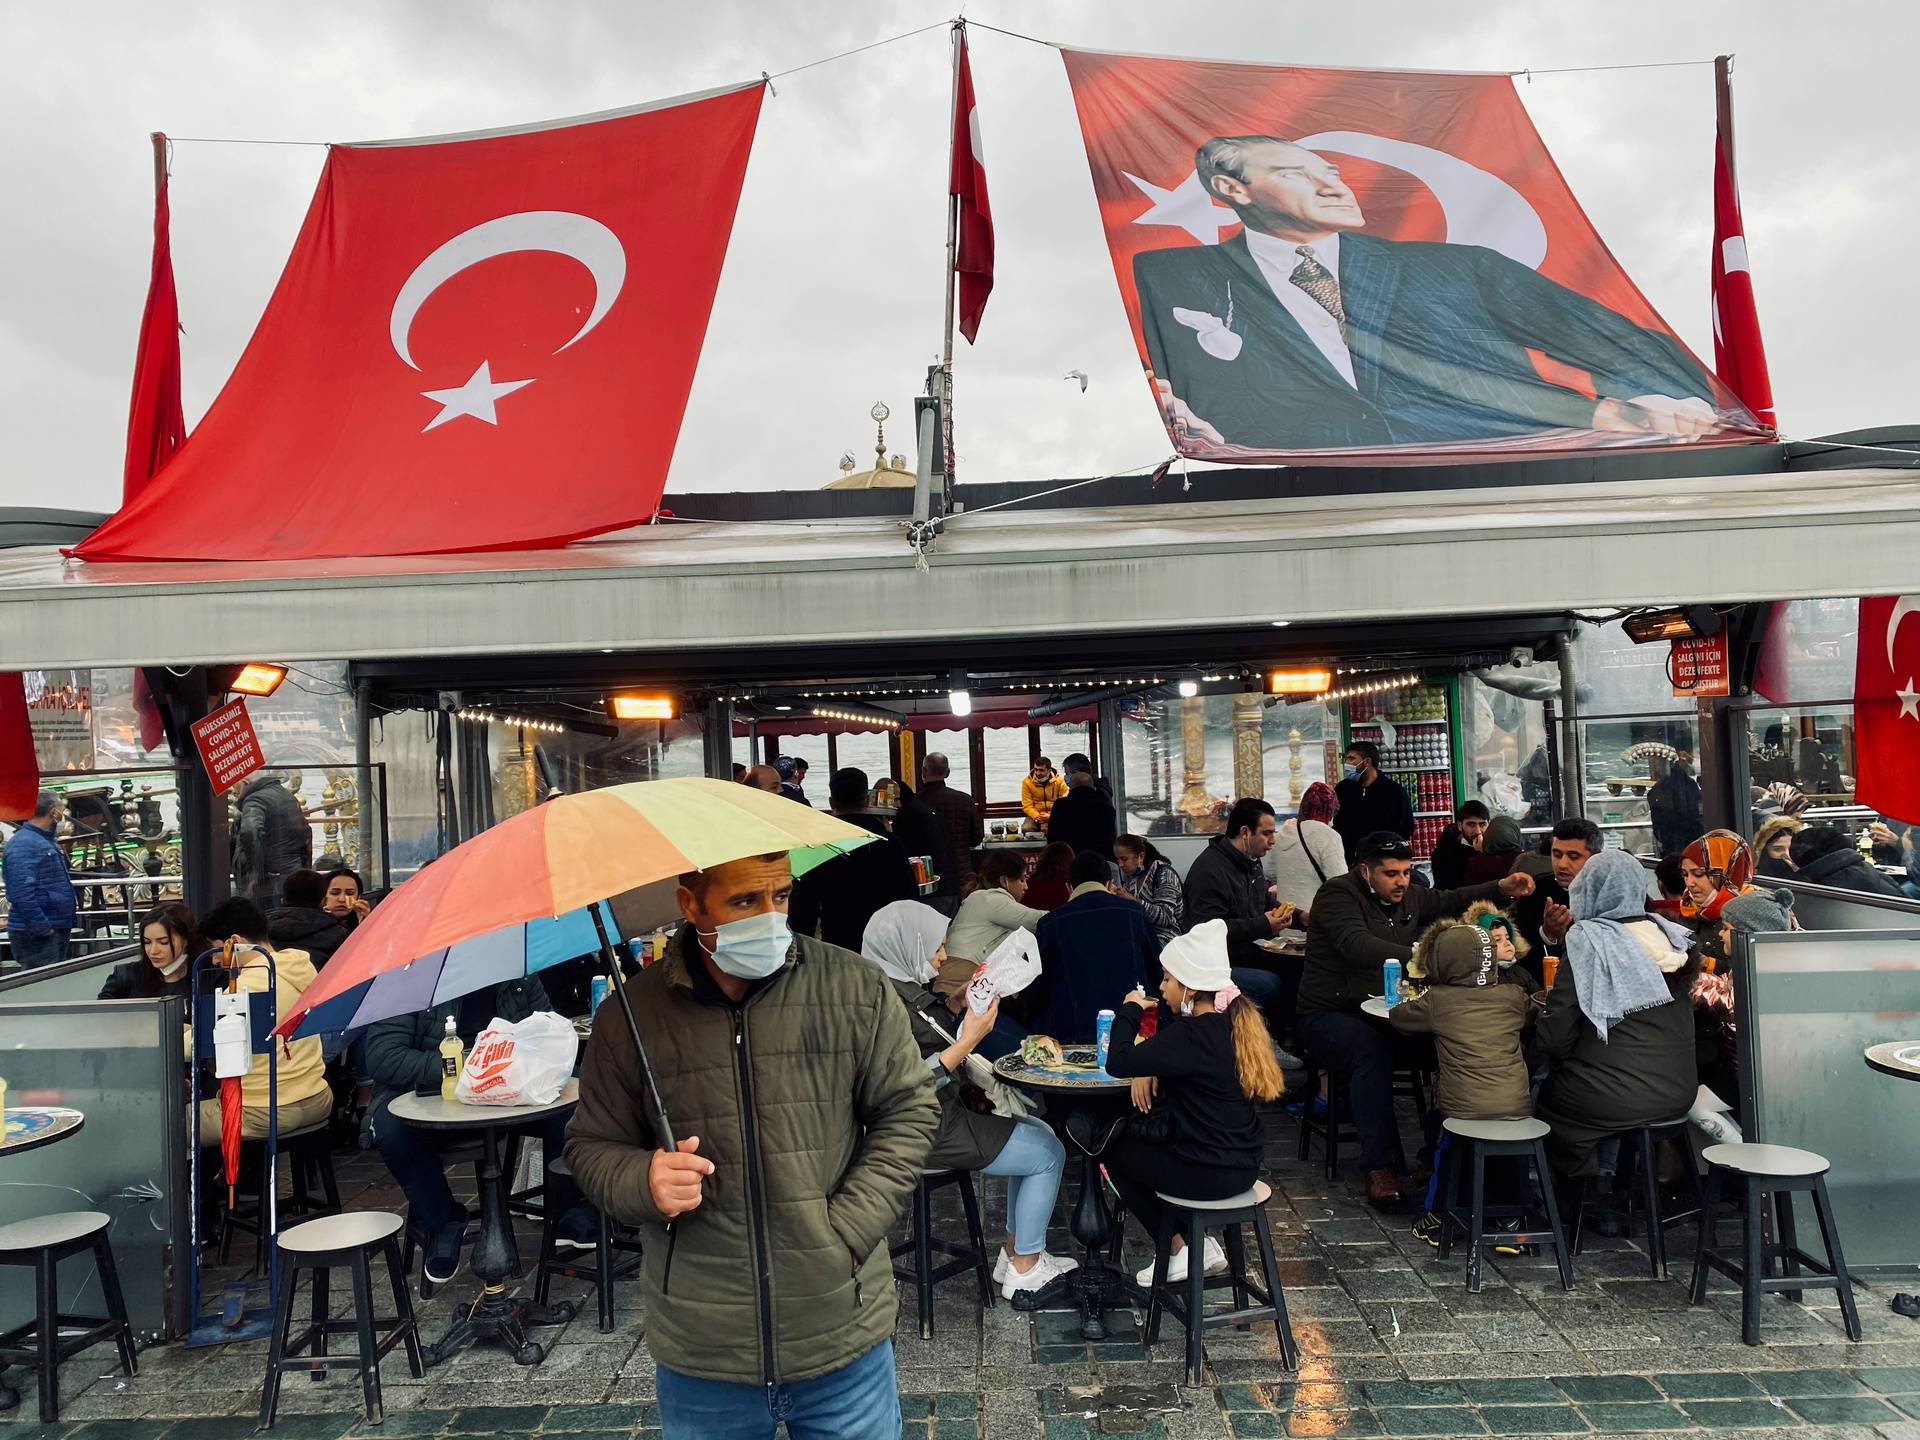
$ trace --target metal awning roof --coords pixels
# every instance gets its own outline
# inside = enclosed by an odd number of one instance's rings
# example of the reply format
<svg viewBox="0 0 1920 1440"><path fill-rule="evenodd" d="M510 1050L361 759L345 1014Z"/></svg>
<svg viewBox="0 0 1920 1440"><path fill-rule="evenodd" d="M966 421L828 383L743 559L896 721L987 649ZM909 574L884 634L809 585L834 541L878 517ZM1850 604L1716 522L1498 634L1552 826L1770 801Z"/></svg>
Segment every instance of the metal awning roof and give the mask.
<svg viewBox="0 0 1920 1440"><path fill-rule="evenodd" d="M42 545L0 551L0 665L11 668L331 658L374 659L579 653L685 654L747 649L995 642L1035 636L1233 630L1282 617L1306 625L1528 615L1686 601L1722 603L1911 590L1920 561L1920 472L1909 469L1835 469L1787 473L1372 495L1049 509L1019 507L953 517L922 571L896 517L661 524L551 551L283 563L79 564Z"/></svg>

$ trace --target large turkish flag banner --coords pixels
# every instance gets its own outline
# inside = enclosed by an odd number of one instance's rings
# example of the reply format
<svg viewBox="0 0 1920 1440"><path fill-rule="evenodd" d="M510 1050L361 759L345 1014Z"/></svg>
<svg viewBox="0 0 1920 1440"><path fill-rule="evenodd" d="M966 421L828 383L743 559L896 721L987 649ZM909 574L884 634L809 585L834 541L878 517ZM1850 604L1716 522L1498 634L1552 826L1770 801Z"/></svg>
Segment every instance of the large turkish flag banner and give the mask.
<svg viewBox="0 0 1920 1440"><path fill-rule="evenodd" d="M1854 697L1857 802L1906 823L1920 823L1920 674L1920 622L1908 627L1903 623L1920 611L1920 595L1869 597L1860 599Z"/></svg>
<svg viewBox="0 0 1920 1440"><path fill-rule="evenodd" d="M1675 337L1599 238L1533 126L1507 75L1351 70L1217 63L1066 50L1064 56L1119 290L1170 435L1181 453L1198 459L1372 464L1763 439L1771 434Z"/></svg>
<svg viewBox="0 0 1920 1440"><path fill-rule="evenodd" d="M727 247L763 92L757 83L608 117L432 140L333 146L285 271L235 372L191 437L149 485L76 549L84 559L299 559L549 546L647 519L661 496Z"/></svg>

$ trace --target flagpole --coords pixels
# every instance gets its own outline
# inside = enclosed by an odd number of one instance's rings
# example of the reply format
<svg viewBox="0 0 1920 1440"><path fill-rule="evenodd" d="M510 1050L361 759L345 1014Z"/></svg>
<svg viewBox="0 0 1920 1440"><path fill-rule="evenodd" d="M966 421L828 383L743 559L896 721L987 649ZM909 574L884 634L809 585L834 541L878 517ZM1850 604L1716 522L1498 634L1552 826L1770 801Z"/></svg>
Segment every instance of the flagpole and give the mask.
<svg viewBox="0 0 1920 1440"><path fill-rule="evenodd" d="M966 21L957 18L952 26L951 95L949 126L949 181L945 302L942 362L942 433L944 510L950 511L954 481L953 402L952 369L954 346L957 275L957 248L960 199L952 184L955 138L958 130L960 68Z"/></svg>

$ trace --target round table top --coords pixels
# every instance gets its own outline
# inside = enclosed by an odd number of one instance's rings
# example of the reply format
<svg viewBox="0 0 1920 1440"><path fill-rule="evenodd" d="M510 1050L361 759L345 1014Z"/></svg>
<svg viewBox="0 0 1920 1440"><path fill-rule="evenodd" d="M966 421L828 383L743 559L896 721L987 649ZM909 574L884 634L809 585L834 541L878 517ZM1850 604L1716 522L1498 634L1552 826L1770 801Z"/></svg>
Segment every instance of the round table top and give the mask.
<svg viewBox="0 0 1920 1440"><path fill-rule="evenodd" d="M84 1114L80 1110L64 1107L7 1107L4 1112L3 1142L0 1146L0 1154L13 1154L33 1149L59 1141L77 1132L84 1125Z"/></svg>
<svg viewBox="0 0 1920 1440"><path fill-rule="evenodd" d="M1296 940L1283 937L1271 937L1254 941L1255 946L1268 953L1286 956L1299 956L1305 953L1305 935L1300 932L1293 932L1300 937Z"/></svg>
<svg viewBox="0 0 1920 1440"><path fill-rule="evenodd" d="M1105 1094L1131 1091L1131 1081L1108 1075L1094 1064L1095 1048L1091 1045L1063 1047L1066 1065L1045 1067L1028 1065L1017 1052L1002 1057L993 1064L994 1074L1010 1085L1031 1091L1058 1094Z"/></svg>
<svg viewBox="0 0 1920 1440"><path fill-rule="evenodd" d="M558 1100L543 1105L485 1105L446 1101L439 1093L426 1094L410 1093L396 1097L391 1103L391 1113L406 1123L425 1129L472 1130L499 1128L524 1123L576 1104L578 1099L578 1080L571 1078L566 1081Z"/></svg>
<svg viewBox="0 0 1920 1440"><path fill-rule="evenodd" d="M1864 1052L1865 1063L1871 1068L1897 1078L1920 1080L1920 1041L1907 1040L1887 1042L1869 1047Z"/></svg>
<svg viewBox="0 0 1920 1440"><path fill-rule="evenodd" d="M1374 1017L1384 1019L1389 1018L1389 1008L1385 1002L1384 996L1371 996L1362 1002L1361 1008L1363 1012Z"/></svg>

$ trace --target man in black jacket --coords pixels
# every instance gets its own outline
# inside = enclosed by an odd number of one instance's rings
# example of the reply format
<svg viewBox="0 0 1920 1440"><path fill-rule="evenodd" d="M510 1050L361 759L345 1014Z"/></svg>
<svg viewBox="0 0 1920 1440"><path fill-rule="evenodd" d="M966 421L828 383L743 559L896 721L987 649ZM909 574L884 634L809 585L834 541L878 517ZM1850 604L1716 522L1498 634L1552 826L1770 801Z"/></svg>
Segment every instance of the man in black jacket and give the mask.
<svg viewBox="0 0 1920 1440"><path fill-rule="evenodd" d="M815 867L794 883L790 906L790 924L795 933L814 936L858 955L867 923L875 912L891 902L918 897L918 886L905 847L887 831L882 821L867 813L869 794L866 772L854 767L834 771L829 782L830 811L838 818L873 833L878 839L855 847Z"/></svg>
<svg viewBox="0 0 1920 1440"><path fill-rule="evenodd" d="M1382 989L1384 962L1410 960L1416 938L1438 917L1458 915L1476 901L1523 897L1533 891L1532 877L1520 872L1483 885L1443 892L1411 885L1412 849L1393 832L1381 831L1365 837L1357 849L1354 872L1331 879L1316 893L1311 909L1299 1004L1298 1033L1305 1048L1345 1083L1359 1139L1369 1202L1387 1207L1400 1203L1401 1187L1392 1165L1395 1148L1392 1083L1396 1060L1395 1034L1390 1027L1363 1014L1362 1002Z"/></svg>
<svg viewBox="0 0 1920 1440"><path fill-rule="evenodd" d="M367 1064L377 1090L363 1124L361 1147L377 1149L407 1198L410 1222L429 1237L422 1277L431 1284L445 1284L458 1273L468 1215L449 1188L441 1150L458 1140L458 1132L417 1129L390 1115L391 1102L404 1093L436 1094L441 1088L442 1060L439 1050L450 1017L468 1053L482 1030L496 1017L512 1024L551 1006L540 979L529 975L411 1014L377 1022L367 1029ZM561 1246L590 1251L597 1244L597 1220L570 1177L549 1172L545 1175L545 1203L560 1207ZM541 1136L546 1165L562 1156L567 1119L564 1114L551 1117L532 1132Z"/></svg>
<svg viewBox="0 0 1920 1440"><path fill-rule="evenodd" d="M1544 976L1543 961L1545 954L1564 956L1565 934L1573 919L1568 904L1570 886L1587 862L1605 847L1604 835L1593 821L1578 817L1568 817L1555 823L1548 843L1547 874L1536 874L1535 891L1512 907L1513 917L1532 951L1520 962L1539 979Z"/></svg>
<svg viewBox="0 0 1920 1440"><path fill-rule="evenodd" d="M930 752L922 760L920 801L937 815L947 830L952 864L942 870L937 895L949 898L959 898L973 873L973 853L984 841L984 823L972 796L949 785L950 763L945 754Z"/></svg>
<svg viewBox="0 0 1920 1440"><path fill-rule="evenodd" d="M298 798L285 786L279 773L266 773L255 778L243 790L237 808L232 840L234 890L254 900L263 910L278 903L284 878L296 870L312 867L312 831Z"/></svg>
<svg viewBox="0 0 1920 1440"><path fill-rule="evenodd" d="M266 912L269 940L277 948L299 949L306 952L316 970L322 970L351 932L344 920L325 909L329 878L316 870L297 870L287 877L282 887L281 904Z"/></svg>
<svg viewBox="0 0 1920 1440"><path fill-rule="evenodd" d="M1092 851L1111 861L1114 842L1117 837L1117 819L1113 804L1095 782L1092 763L1085 754L1077 753L1066 758L1062 766L1069 793L1055 802L1048 818L1047 835L1048 842L1070 844L1077 854Z"/></svg>
<svg viewBox="0 0 1920 1440"><path fill-rule="evenodd" d="M1354 740L1346 749L1343 778L1334 789L1338 805L1332 824L1341 837L1348 855L1351 859L1365 839L1376 831L1390 831L1410 842L1414 833L1414 809L1402 785L1379 772L1380 750L1372 741Z"/></svg>
<svg viewBox="0 0 1920 1440"><path fill-rule="evenodd" d="M1291 1037L1295 1022L1295 996L1299 983L1298 961L1270 955L1256 943L1277 936L1287 923L1287 913L1272 904L1272 892L1261 861L1271 848L1278 832L1274 808L1264 800L1243 796L1229 810L1226 833L1214 837L1189 868L1184 888L1185 922L1189 929L1211 919L1225 920L1234 984L1260 1007L1277 1041ZM1297 1058L1281 1052L1282 1068L1297 1068Z"/></svg>
<svg viewBox="0 0 1920 1440"><path fill-rule="evenodd" d="M1434 887L1440 889L1457 888L1465 884L1465 873L1468 860L1476 853L1491 821L1490 811L1483 801L1469 798L1456 808L1453 823L1444 828L1434 845L1430 861Z"/></svg>

